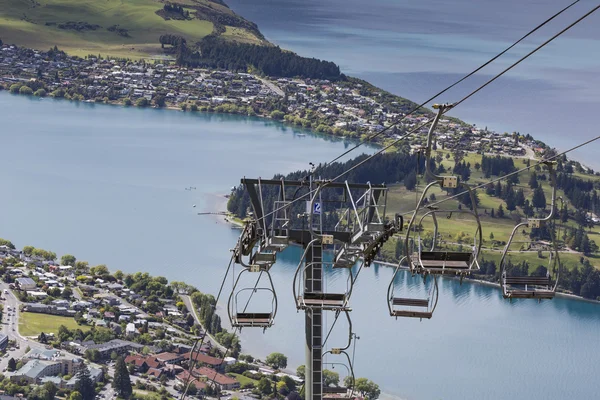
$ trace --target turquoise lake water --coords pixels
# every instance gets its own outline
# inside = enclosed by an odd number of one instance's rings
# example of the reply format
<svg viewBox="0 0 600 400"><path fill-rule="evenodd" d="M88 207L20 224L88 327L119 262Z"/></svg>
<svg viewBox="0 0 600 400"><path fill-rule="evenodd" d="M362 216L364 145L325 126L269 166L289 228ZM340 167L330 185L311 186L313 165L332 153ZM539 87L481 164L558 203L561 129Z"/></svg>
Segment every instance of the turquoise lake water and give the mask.
<svg viewBox="0 0 600 400"><path fill-rule="evenodd" d="M60 255L70 253L93 264L106 263L111 270L144 271L173 280L183 280L207 292L216 293L239 232L213 216L197 217L196 212L219 210L224 194L243 177L271 177L274 172L305 168L308 163L331 159L350 144L305 133L306 137L275 123L241 117L117 107L37 99L0 93L2 194L0 198L0 237L8 238L18 246L31 245L51 250ZM503 302L497 288L451 280L440 281L440 300L434 317L430 322L389 318L385 299L392 268L374 266L362 272L352 297L354 331L361 337L356 346L356 374L374 379L388 396L404 399L595 399L600 390L599 359L600 305L560 298L546 302ZM303 315L295 310L290 285L301 251L292 246L279 256L273 275L280 303L275 326L266 332L245 329L241 336L244 350L261 357L275 350L287 354L292 369L303 362ZM329 339L332 346L343 345L346 325L341 320ZM345 285L345 270L326 274L328 288ZM398 279L404 290L417 290L421 285L403 274ZM334 317L327 315L329 325Z"/></svg>
<svg viewBox="0 0 600 400"><path fill-rule="evenodd" d="M345 73L362 78L387 90L420 103L485 62L572 1L540 0L524 2L516 0L456 0L452 1L360 0L228 0L232 9L256 23L269 40L304 56L321 58L338 63ZM499 131L528 133L560 149L565 150L598 134L596 121L589 117L596 113L600 103L597 93L600 88L600 78L597 73L600 63L600 10L453 111L453 115L472 123ZM596 6L594 2L582 1L472 78L449 92L436 101L454 102ZM600 144L596 143L572 154L598 170L600 165L596 155L600 148Z"/></svg>

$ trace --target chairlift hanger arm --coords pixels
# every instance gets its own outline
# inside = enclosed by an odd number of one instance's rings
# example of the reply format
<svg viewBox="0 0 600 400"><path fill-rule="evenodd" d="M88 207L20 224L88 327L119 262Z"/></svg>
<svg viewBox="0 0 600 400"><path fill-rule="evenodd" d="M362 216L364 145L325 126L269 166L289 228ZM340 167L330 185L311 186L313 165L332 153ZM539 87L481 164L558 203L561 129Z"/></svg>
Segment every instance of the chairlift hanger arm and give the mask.
<svg viewBox="0 0 600 400"><path fill-rule="evenodd" d="M343 354L346 358L348 363L346 364L340 363L347 366L352 380L351 381L351 389L350 398L353 398L355 383L355 377L353 365L349 355L348 354L345 350L341 350L338 354L333 353L332 350L328 350L322 354L322 359L325 355L330 354L335 355L339 355Z"/></svg>
<svg viewBox="0 0 600 400"><path fill-rule="evenodd" d="M426 159L425 163L426 173L426 177L430 177L436 180L442 179L441 177L436 175L431 171L429 167L429 163L431 158L431 153L433 138L435 134L435 130L442 116L449 110L454 106L451 104L435 104L431 107L438 110L438 111L432 123L428 132L426 149L425 151Z"/></svg>

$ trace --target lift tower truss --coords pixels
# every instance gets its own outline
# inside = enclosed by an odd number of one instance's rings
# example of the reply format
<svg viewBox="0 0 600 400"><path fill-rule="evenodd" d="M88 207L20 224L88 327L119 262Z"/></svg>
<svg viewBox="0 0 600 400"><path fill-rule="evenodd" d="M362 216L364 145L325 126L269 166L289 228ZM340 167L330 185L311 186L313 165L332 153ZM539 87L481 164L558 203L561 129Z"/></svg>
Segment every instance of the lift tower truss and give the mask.
<svg viewBox="0 0 600 400"><path fill-rule="evenodd" d="M402 219L398 216L391 221L386 219L387 186L383 185L361 184L308 179L301 181L250 179L243 178L241 182L246 188L253 211L252 217L248 219L241 235L238 248L234 250L237 262L243 264L242 258L246 256L250 262L244 266L253 271L268 270L275 262L275 252L282 251L290 242L304 246L304 254L295 276L293 287L297 309L305 311L305 343L306 363L305 392L307 400L323 400L323 312L332 311L337 313L350 311L349 302L355 277L352 276L352 268L361 257L365 266L369 266L383 243L402 228ZM326 293L323 286L324 267L348 268L350 275L350 284L346 293ZM322 251L331 249L336 253L331 261L325 261ZM334 227L324 223L324 219L333 220L338 220ZM297 201L303 197L307 201Z"/></svg>

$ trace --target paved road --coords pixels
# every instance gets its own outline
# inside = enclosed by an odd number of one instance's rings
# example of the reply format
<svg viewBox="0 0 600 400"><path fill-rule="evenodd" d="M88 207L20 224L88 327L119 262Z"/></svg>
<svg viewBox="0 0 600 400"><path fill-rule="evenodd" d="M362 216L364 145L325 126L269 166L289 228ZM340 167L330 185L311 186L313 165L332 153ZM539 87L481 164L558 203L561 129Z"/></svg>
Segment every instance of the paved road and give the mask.
<svg viewBox="0 0 600 400"><path fill-rule="evenodd" d="M43 349L44 346L34 341L27 339L19 334L18 326L20 310L19 309L20 303L6 283L0 281L0 291L6 300L2 302L4 306L3 318L1 326L1 332L9 336L9 340L14 340L19 347L11 351L9 346L7 350L7 355L0 359L0 372L3 372L6 368L8 364L8 359L13 358L16 360L20 358L25 354L27 347ZM4 289L8 291L8 293L4 293Z"/></svg>
<svg viewBox="0 0 600 400"><path fill-rule="evenodd" d="M202 330L206 333L208 340L215 347L216 347L223 352L227 351L226 347L219 344L213 336L208 333L202 324L196 312L195 308L192 303L190 296L181 294L178 296L180 296L189 312L192 314L197 324L201 326Z"/></svg>
<svg viewBox="0 0 600 400"><path fill-rule="evenodd" d="M284 97L285 94L283 90L273 83L265 79L261 78L257 76L257 78L273 92L278 95L282 97Z"/></svg>

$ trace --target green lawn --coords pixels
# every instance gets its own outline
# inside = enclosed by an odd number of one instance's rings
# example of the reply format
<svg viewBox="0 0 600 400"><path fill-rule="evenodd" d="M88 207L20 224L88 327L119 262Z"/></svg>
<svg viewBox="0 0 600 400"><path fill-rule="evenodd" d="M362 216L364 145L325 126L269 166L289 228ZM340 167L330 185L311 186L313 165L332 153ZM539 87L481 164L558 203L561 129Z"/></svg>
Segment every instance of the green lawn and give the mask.
<svg viewBox="0 0 600 400"><path fill-rule="evenodd" d="M83 56L90 54L100 54L138 58L162 53L158 40L160 35L168 33L182 35L187 39L189 43L194 43L213 32L213 22L198 19L184 20L166 20L154 13L163 7L163 2L151 0L27 0L0 0L0 36L5 43L11 43L46 50L55 45L71 54ZM100 25L98 29L77 31L58 28L58 24L70 21ZM234 30L230 29L226 37L242 39L247 42L259 42L255 35L239 27ZM199 0L197 4L207 4L225 14L233 14L230 10L215 3ZM130 37L124 37L106 29L114 25L128 30Z"/></svg>
<svg viewBox="0 0 600 400"><path fill-rule="evenodd" d="M19 333L23 336L38 336L41 332L57 334L60 326L63 325L70 329L74 329L78 328L85 332L92 327L83 325L78 325L73 318L36 313L21 312L19 318Z"/></svg>
<svg viewBox="0 0 600 400"><path fill-rule="evenodd" d="M243 375L235 373L231 373L227 374L230 375L239 381L241 386L243 386L247 383L251 383L255 385L256 386L258 385L258 381L247 377Z"/></svg>

